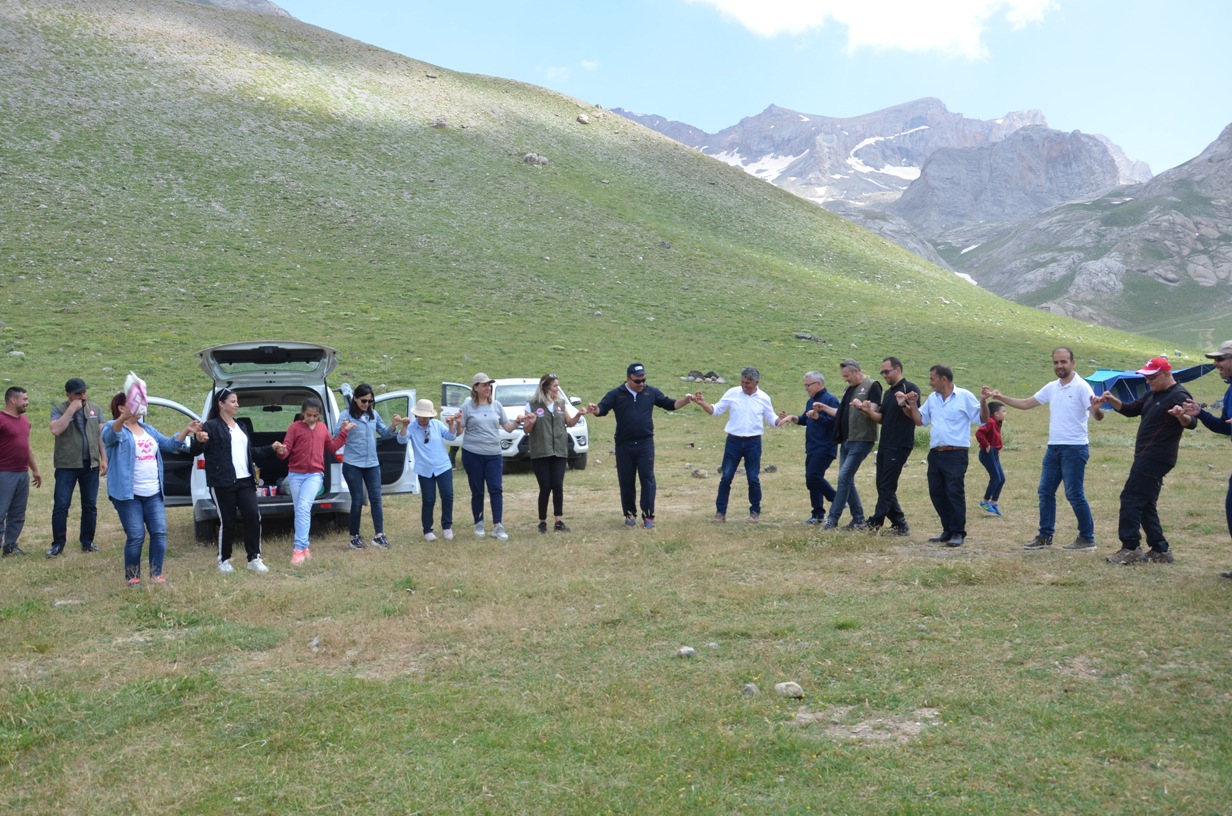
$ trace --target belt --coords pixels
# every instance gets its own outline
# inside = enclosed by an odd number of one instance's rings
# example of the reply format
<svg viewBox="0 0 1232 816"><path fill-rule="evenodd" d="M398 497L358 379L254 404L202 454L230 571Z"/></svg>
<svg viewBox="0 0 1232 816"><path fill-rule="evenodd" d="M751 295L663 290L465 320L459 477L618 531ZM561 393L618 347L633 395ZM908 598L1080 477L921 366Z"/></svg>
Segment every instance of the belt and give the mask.
<svg viewBox="0 0 1232 816"><path fill-rule="evenodd" d="M745 440L760 439L762 435L742 436L732 434L728 434L728 437L732 439Z"/></svg>
<svg viewBox="0 0 1232 816"><path fill-rule="evenodd" d="M942 445L931 449L938 452L963 451L967 451L970 449L966 446Z"/></svg>

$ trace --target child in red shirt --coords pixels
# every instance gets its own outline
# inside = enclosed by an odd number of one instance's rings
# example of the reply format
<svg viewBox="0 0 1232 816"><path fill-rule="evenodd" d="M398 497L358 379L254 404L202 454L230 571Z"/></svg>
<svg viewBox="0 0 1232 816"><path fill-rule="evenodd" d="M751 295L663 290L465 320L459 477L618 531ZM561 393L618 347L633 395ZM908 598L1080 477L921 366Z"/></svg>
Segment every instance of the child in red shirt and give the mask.
<svg viewBox="0 0 1232 816"><path fill-rule="evenodd" d="M309 537L313 502L324 486L325 453L334 453L345 445L348 432L356 426L351 422L343 420L337 437L331 438L328 428L321 420L322 406L318 398L310 397L301 404L301 418L293 422L288 429L283 442L273 444L279 459L289 459L287 483L290 489L294 511L294 550L291 561L292 565L299 565L310 558Z"/></svg>
<svg viewBox="0 0 1232 816"><path fill-rule="evenodd" d="M992 401L988 403L989 420L976 430L976 439L980 448L978 456L980 462L989 473L989 482L980 505L987 513L1000 517L1002 514L999 508L999 497L1006 480L1005 474L1000 461L1000 452L1003 446L1001 427L1006 415L1005 407L1001 402Z"/></svg>

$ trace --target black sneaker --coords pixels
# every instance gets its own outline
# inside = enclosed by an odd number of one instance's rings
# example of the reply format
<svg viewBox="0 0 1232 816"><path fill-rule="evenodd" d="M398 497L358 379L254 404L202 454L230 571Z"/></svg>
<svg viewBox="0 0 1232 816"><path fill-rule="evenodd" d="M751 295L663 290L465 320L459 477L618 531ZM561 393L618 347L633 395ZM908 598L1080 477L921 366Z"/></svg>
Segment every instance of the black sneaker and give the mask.
<svg viewBox="0 0 1232 816"><path fill-rule="evenodd" d="M1170 550L1163 550L1163 551L1151 549L1143 556L1144 561L1148 563L1153 563L1170 564L1174 562L1174 556Z"/></svg>
<svg viewBox="0 0 1232 816"><path fill-rule="evenodd" d="M48 558L55 558L62 554L64 550L64 544L60 544L58 545L54 545L47 551L46 556Z"/></svg>
<svg viewBox="0 0 1232 816"><path fill-rule="evenodd" d="M389 543L384 533L381 533L375 534L371 542L372 547L380 549L389 549Z"/></svg>
<svg viewBox="0 0 1232 816"><path fill-rule="evenodd" d="M1106 561L1111 564L1128 565L1138 564L1144 562L1146 558L1139 549L1134 549L1122 548L1116 553L1107 557Z"/></svg>
<svg viewBox="0 0 1232 816"><path fill-rule="evenodd" d="M541 534L547 534L547 525L546 521L540 521L538 524L538 532Z"/></svg>
<svg viewBox="0 0 1232 816"><path fill-rule="evenodd" d="M905 537L910 535L909 525L904 524L902 525L891 525L889 532L891 535L896 536Z"/></svg>
<svg viewBox="0 0 1232 816"><path fill-rule="evenodd" d="M89 553L98 552L101 550L92 543L91 543L81 545L81 551L84 553Z"/></svg>
<svg viewBox="0 0 1232 816"><path fill-rule="evenodd" d="M1088 551L1096 549L1096 543L1092 540L1080 536L1075 538L1073 542L1064 546L1062 549L1068 551Z"/></svg>
<svg viewBox="0 0 1232 816"><path fill-rule="evenodd" d="M1028 550L1037 550L1051 547L1053 543L1053 536L1037 535L1023 547Z"/></svg>
<svg viewBox="0 0 1232 816"><path fill-rule="evenodd" d="M562 521L557 520L554 525L554 532L568 533L572 530Z"/></svg>
<svg viewBox="0 0 1232 816"><path fill-rule="evenodd" d="M867 523L862 520L859 521L853 520L848 523L841 528L846 531L862 531L867 529Z"/></svg>
<svg viewBox="0 0 1232 816"><path fill-rule="evenodd" d="M365 549L365 545L361 536L357 534L352 536L348 545L350 549L355 550Z"/></svg>
<svg viewBox="0 0 1232 816"><path fill-rule="evenodd" d="M932 537L928 539L928 543L941 543L948 542L952 536L949 534L944 532L936 536Z"/></svg>
<svg viewBox="0 0 1232 816"><path fill-rule="evenodd" d="M3 549L2 557L7 557L11 555L24 555L28 554L17 545L14 545L10 548Z"/></svg>

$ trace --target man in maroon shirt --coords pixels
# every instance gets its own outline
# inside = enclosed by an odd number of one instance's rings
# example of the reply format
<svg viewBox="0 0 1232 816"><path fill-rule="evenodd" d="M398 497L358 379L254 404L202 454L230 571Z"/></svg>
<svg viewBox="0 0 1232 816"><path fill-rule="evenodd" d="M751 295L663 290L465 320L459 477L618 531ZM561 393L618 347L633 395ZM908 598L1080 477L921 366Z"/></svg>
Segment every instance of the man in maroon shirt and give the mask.
<svg viewBox="0 0 1232 816"><path fill-rule="evenodd" d="M5 394L5 406L0 415L0 533L3 537L3 557L26 554L17 544L24 525L31 474L36 488L41 486L41 477L30 447L30 422L25 416L29 404L28 394L24 388L14 386L8 388Z"/></svg>

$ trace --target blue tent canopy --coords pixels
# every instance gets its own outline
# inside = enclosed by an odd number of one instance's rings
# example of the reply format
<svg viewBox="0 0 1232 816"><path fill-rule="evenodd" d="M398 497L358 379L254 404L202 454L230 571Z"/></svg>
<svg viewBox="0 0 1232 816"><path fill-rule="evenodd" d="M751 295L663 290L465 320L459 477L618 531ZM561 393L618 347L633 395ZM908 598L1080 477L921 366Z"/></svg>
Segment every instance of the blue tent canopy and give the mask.
<svg viewBox="0 0 1232 816"><path fill-rule="evenodd" d="M1133 402L1148 390L1145 378L1134 370L1127 371L1106 369L1100 369L1084 378L1092 386L1097 396L1108 390L1124 403ZM1182 383L1193 381L1215 369L1214 364L1201 364L1187 368L1172 371L1172 375L1175 380Z"/></svg>

